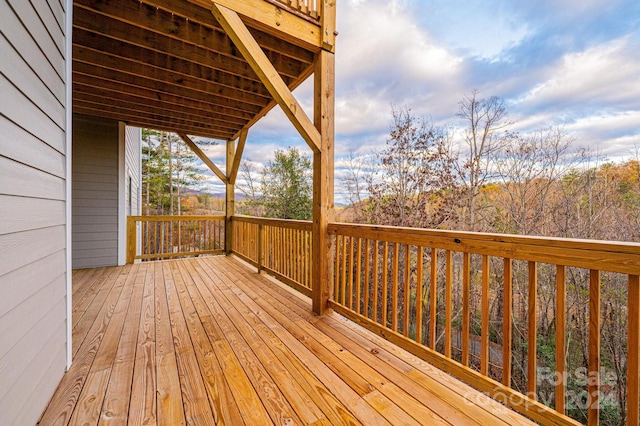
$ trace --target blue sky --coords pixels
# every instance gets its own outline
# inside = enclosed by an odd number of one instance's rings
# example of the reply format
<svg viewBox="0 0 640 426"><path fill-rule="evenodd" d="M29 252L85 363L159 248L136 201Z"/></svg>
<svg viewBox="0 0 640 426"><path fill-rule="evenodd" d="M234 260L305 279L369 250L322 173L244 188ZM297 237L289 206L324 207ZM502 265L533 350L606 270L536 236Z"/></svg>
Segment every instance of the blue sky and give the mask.
<svg viewBox="0 0 640 426"><path fill-rule="evenodd" d="M640 0L483 0L337 0L338 35L336 54L336 195L338 199L345 157L350 153L365 154L385 144L392 104L411 108L414 113L430 117L437 125L460 126L455 116L459 101L474 88L481 97L498 96L505 99L514 130L527 131L561 124L576 139L576 146L587 147L612 160L629 158L635 146L640 147ZM259 166L272 158L274 149L295 146L311 154L279 108L275 109L250 130L244 158ZM312 87L309 79L294 94L312 117ZM214 148L208 153L222 163L223 150Z"/></svg>

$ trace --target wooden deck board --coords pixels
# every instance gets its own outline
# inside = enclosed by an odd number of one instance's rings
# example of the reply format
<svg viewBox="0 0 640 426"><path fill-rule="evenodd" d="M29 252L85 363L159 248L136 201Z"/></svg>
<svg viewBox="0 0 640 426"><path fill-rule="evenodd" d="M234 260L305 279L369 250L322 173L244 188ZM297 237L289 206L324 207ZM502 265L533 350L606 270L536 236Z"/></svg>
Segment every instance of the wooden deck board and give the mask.
<svg viewBox="0 0 640 426"><path fill-rule="evenodd" d="M123 424L194 425L315 424L533 424L527 420L413 356L334 313L319 317L311 313L310 300L250 269L235 259L220 256L144 263L123 267L74 271L74 301L74 314L78 316L79 338L73 365L60 384L39 424Z"/></svg>

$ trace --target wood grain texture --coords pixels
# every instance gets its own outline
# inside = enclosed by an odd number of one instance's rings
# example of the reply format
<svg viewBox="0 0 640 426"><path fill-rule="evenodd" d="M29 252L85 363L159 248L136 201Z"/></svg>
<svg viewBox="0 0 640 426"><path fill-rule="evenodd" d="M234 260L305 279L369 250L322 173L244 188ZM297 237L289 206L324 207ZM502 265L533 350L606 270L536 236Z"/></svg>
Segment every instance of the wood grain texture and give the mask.
<svg viewBox="0 0 640 426"><path fill-rule="evenodd" d="M233 258L217 256L136 264L127 267L77 271L74 276L78 294L92 293L94 300L102 287L110 289L102 304L82 302L85 320L97 316L77 354L74 366L64 379L41 424L57 424L50 419L60 418L65 425L72 416L89 424L230 424L274 424L281 425L310 424L526 424L526 420L429 365L390 343L379 338L334 313L319 317L312 313L309 299L264 275L257 274Z"/></svg>

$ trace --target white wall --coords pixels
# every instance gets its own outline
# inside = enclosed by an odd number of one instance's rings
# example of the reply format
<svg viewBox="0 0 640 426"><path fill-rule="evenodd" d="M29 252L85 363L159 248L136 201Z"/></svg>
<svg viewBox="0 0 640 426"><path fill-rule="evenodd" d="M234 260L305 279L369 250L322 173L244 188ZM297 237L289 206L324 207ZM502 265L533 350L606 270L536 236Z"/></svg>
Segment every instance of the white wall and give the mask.
<svg viewBox="0 0 640 426"><path fill-rule="evenodd" d="M124 123L120 123L120 174L119 185L120 189L119 204L119 233L118 264L122 265L126 263L126 216L141 215L141 145L142 129L134 127L125 126ZM140 246L140 239L138 234L137 242Z"/></svg>
<svg viewBox="0 0 640 426"><path fill-rule="evenodd" d="M141 215L141 143L142 129L134 127L127 126L125 139L126 143L126 147L125 174L126 178L125 185L125 212L127 216L132 215Z"/></svg>
<svg viewBox="0 0 640 426"><path fill-rule="evenodd" d="M66 95L66 13L60 0L43 0L32 2L21 0L0 0L0 181L0 300L0 423L10 425L32 425L37 421L65 370L67 353L67 266L67 243L66 212L67 190Z"/></svg>

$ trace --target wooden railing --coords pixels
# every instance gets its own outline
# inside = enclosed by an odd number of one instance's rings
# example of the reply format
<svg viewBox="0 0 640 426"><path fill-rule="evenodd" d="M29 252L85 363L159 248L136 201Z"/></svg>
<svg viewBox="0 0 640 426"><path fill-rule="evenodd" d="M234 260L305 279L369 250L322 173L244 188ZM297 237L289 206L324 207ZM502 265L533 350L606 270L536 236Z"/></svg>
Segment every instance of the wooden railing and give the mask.
<svg viewBox="0 0 640 426"><path fill-rule="evenodd" d="M225 216L128 216L127 221L127 263L133 263L135 259L148 260L193 256L205 254L223 254L224 248Z"/></svg>
<svg viewBox="0 0 640 426"><path fill-rule="evenodd" d="M310 18L318 19L320 14L319 7L319 2L323 0L266 0L278 4L282 5L305 16L312 17Z"/></svg>
<svg viewBox="0 0 640 426"><path fill-rule="evenodd" d="M640 244L633 244L443 231L332 223L328 232L334 236L335 262L333 295L329 303L334 310L417 355L542 424L577 424L564 413L568 407L567 383L575 377L576 364L568 365L568 351L575 351L575 341L568 336L584 329L588 346L583 387L589 424L598 424L600 407L616 388L616 383L602 383L601 334L612 313L600 294L620 282L612 291L628 294L628 301L619 315L627 319L626 327L618 330L620 342L626 341L626 355L617 365L626 366L626 371L614 370L614 374L626 376L626 424L638 425L640 297ZM555 321L555 347L550 359L542 363L543 355L537 345L539 323ZM525 388L515 389L515 373L520 375L518 382L525 383ZM553 398L541 398L543 387L549 388ZM541 311L541 298L548 297L543 304L552 311ZM575 303L568 306L568 292Z"/></svg>
<svg viewBox="0 0 640 426"><path fill-rule="evenodd" d="M232 252L241 258L257 267L258 271L264 271L291 286L307 296L311 296L311 222L262 218L243 216L232 216L233 235Z"/></svg>

